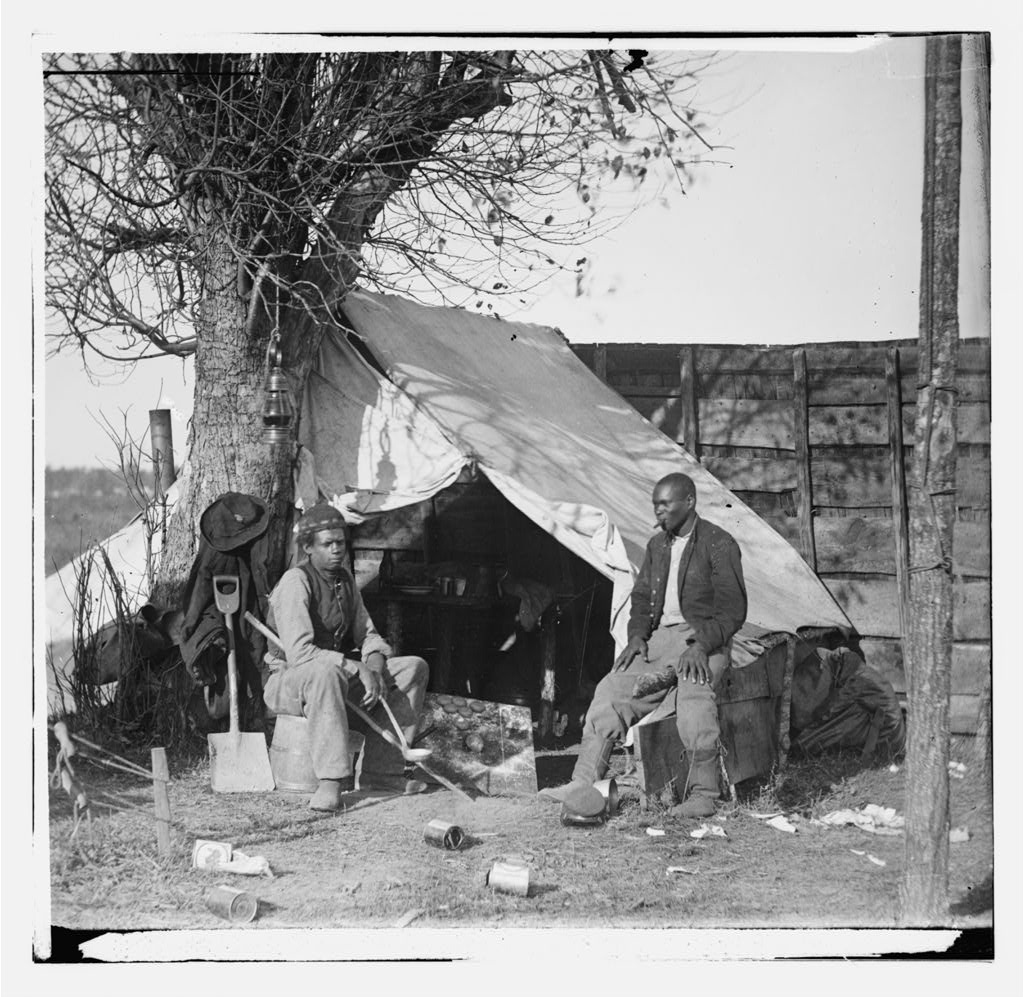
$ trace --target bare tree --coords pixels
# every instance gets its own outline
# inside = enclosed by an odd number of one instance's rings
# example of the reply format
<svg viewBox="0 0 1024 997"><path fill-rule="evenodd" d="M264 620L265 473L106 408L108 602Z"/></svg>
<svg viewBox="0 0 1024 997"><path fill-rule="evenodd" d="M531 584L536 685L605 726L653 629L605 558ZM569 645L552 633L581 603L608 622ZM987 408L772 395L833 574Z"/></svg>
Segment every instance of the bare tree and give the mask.
<svg viewBox="0 0 1024 997"><path fill-rule="evenodd" d="M912 613L907 645L909 722L906 764L906 826L904 870L900 893L900 919L907 927L943 924L948 916L949 748L949 716L953 622L952 551L956 501L956 377L959 330L957 314L961 124L960 90L961 48L959 35L929 37L926 50L925 176L922 215L922 248L918 390L915 429L915 471L909 490L910 592Z"/></svg>
<svg viewBox="0 0 1024 997"><path fill-rule="evenodd" d="M161 566L161 583L170 595L192 559L198 515L209 501L228 487L268 497L282 532L291 495L289 447L277 447L271 460L259 441L261 395L269 346L282 345L292 390L301 392L324 328L337 322L344 297L357 281L374 289L429 285L447 295L483 290L513 293L561 264L551 246L578 246L603 220L596 206L609 183L684 183L696 158L710 151L691 98L699 72L714 58L608 52L427 52L53 55L46 68L47 305L65 326L56 346L131 361L166 354L195 357L196 382L188 467Z"/></svg>

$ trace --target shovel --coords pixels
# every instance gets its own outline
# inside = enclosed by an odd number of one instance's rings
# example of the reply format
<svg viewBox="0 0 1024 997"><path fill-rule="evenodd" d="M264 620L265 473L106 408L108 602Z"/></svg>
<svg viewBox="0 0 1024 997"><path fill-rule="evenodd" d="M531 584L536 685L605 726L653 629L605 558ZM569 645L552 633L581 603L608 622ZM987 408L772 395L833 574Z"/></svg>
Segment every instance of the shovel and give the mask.
<svg viewBox="0 0 1024 997"><path fill-rule="evenodd" d="M225 615L228 639L227 679L230 709L229 732L207 735L211 762L211 787L214 792L250 792L271 791L275 789L275 781L271 770L265 737L261 732L241 733L239 725L238 691L235 642L233 618L240 608L240 582L237 575L216 575L212 577L216 609Z"/></svg>

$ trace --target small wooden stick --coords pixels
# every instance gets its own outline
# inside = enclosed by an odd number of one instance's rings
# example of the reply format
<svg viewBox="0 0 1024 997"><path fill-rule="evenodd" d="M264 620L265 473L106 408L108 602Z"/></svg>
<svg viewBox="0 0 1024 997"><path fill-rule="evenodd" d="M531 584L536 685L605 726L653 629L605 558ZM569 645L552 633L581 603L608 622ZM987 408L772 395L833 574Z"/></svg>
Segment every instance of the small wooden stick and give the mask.
<svg viewBox="0 0 1024 997"><path fill-rule="evenodd" d="M88 809L90 802L87 794L73 776L66 765L59 766L59 781L71 800L76 811Z"/></svg>
<svg viewBox="0 0 1024 997"><path fill-rule="evenodd" d="M151 755L153 779L154 804L157 821L157 833L158 853L165 858L171 854L170 819L171 815L167 784L169 780L169 770L164 747L151 748Z"/></svg>
<svg viewBox="0 0 1024 997"><path fill-rule="evenodd" d="M796 661L797 637L793 635L787 635L786 642L787 653L783 678L783 685L778 717L777 739L778 741L777 766L780 771L785 765L790 748L790 727L792 684Z"/></svg>

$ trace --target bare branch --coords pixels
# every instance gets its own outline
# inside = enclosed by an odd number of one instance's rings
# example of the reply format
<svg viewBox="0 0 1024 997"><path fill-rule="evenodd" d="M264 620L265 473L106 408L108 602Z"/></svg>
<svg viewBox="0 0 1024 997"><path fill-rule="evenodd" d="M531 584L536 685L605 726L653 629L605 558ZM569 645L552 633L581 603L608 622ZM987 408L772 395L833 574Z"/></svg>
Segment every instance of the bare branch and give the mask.
<svg viewBox="0 0 1024 997"><path fill-rule="evenodd" d="M614 196L627 202L646 186L686 182L695 147L711 150L687 95L706 60L656 52L626 74L626 57L618 52L390 52L65 55L51 57L47 82L47 304L67 323L67 335L107 356L189 355L203 342L204 303L226 286L217 261L232 259L231 291L243 304L247 338L269 335L272 295L295 342L309 340L358 278L379 287L414 288L417 274L432 287L480 289L497 283L524 287L563 267L554 251L579 246L616 220L605 202Z"/></svg>

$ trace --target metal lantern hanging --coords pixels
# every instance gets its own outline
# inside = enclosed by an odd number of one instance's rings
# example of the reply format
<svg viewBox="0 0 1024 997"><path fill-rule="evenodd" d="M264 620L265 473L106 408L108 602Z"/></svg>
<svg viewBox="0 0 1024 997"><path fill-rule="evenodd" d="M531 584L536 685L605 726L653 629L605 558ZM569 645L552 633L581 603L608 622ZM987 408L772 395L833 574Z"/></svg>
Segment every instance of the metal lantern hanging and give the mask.
<svg viewBox="0 0 1024 997"><path fill-rule="evenodd" d="M262 413L264 443L271 445L289 442L291 435L291 425L294 412L287 381L283 368L283 358L280 345L275 342L271 347L268 354L269 369L265 385L265 395Z"/></svg>

